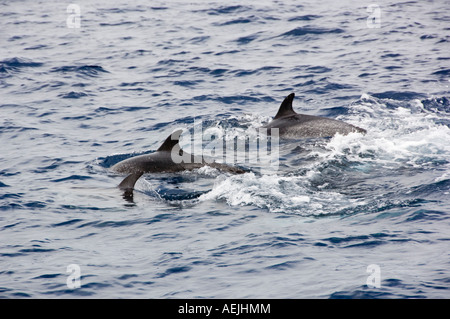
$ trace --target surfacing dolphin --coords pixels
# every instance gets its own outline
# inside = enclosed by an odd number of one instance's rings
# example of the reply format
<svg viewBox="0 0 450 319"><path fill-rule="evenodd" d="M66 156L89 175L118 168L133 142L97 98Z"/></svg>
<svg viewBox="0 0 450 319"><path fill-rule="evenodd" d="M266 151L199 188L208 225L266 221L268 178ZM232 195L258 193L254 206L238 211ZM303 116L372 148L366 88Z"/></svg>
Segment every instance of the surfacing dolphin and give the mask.
<svg viewBox="0 0 450 319"><path fill-rule="evenodd" d="M261 127L269 129L274 128L279 128L279 136L283 138L308 138L331 137L338 133L344 135L346 135L352 132L366 133L366 130L344 122L328 118L296 113L293 109L292 104L295 94L291 93L283 101L276 115L272 121Z"/></svg>
<svg viewBox="0 0 450 319"><path fill-rule="evenodd" d="M178 172L200 168L206 165L219 170L232 173L239 174L245 173L245 171L239 168L207 160L201 156L195 156L183 151L179 145L179 140L182 130L177 130L167 137L163 144L154 153L137 156L124 160L112 166L111 170L117 173L123 173L129 175L119 184L119 188L124 191L124 197L132 197L134 186L138 179L145 173L169 173Z"/></svg>

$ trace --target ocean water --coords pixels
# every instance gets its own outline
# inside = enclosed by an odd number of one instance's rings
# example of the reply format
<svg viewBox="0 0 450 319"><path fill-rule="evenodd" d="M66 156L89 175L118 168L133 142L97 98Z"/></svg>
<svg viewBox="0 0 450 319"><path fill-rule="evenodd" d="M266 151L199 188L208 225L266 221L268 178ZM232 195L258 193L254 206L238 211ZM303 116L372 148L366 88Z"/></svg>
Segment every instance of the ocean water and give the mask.
<svg viewBox="0 0 450 319"><path fill-rule="evenodd" d="M118 1L76 1L68 8L68 2L0 1L0 298L450 298L450 54L450 1L381 1L367 4L356 1ZM245 163L237 163L250 171L242 175L227 175L208 168L176 174L146 175L137 182L133 201L126 200L116 187L123 177L108 169L124 158L156 150L165 138L179 127L190 133L197 127L217 132L229 142L272 119L284 97L295 91L294 109L299 112L336 118L363 128L369 132L316 140L281 140L278 171L266 174Z"/></svg>

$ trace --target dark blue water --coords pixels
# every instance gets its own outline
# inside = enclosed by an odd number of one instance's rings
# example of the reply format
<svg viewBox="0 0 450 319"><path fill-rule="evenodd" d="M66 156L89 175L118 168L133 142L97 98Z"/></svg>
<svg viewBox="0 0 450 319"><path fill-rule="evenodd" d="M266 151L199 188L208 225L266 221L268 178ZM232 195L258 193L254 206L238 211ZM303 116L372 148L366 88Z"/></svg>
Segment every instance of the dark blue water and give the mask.
<svg viewBox="0 0 450 319"><path fill-rule="evenodd" d="M368 5L350 1L303 1L175 2L77 1L81 14L80 28L68 28L66 2L0 1L0 298L63 298L72 297L115 298L450 298L450 100L449 87L450 57L449 1L379 2L380 17L368 25ZM199 124L231 140L272 119L285 95L295 91L294 109L299 112L336 118L367 129L368 135L353 134L320 140L282 141L280 148L280 166L276 174L249 173L232 177L209 169L172 175L148 175L137 182L133 203L125 200L116 186L122 179L107 168L126 157L155 150L176 127L191 131ZM69 288L67 266L78 264L81 277L81 288ZM369 265L379 266L379 286L367 285Z"/></svg>

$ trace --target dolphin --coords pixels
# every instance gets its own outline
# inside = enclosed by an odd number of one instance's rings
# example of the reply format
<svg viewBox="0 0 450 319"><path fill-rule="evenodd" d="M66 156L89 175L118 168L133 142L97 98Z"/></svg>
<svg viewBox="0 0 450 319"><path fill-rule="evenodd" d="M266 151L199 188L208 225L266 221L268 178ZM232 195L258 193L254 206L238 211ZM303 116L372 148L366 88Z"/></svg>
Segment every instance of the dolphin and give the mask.
<svg viewBox="0 0 450 319"><path fill-rule="evenodd" d="M222 171L237 174L241 174L246 172L242 169L224 164L214 162L201 156L195 156L183 151L179 145L179 140L182 130L177 130L167 137L161 146L154 153L137 156L126 159L114 165L111 169L113 172L127 174L127 177L117 186L124 191L124 197L132 197L134 186L138 179L145 173L171 173L200 168L206 165Z"/></svg>
<svg viewBox="0 0 450 319"><path fill-rule="evenodd" d="M261 127L263 128L267 128L269 133L271 128L279 128L279 136L282 138L310 138L331 137L338 133L344 135L346 135L352 132L366 133L366 130L344 122L328 118L303 114L296 113L293 109L292 105L295 94L291 93L283 101L276 115L272 121Z"/></svg>

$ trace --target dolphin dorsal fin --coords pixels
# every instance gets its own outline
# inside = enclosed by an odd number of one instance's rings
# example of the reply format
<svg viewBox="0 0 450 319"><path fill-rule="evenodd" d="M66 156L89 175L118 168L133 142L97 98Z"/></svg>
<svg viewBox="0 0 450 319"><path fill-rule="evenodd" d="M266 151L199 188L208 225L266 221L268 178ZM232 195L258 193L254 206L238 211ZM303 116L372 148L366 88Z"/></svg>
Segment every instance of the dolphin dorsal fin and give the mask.
<svg viewBox="0 0 450 319"><path fill-rule="evenodd" d="M280 106L278 112L274 118L275 119L279 118L284 116L297 114L293 109L292 105L294 97L295 97L295 93L291 93L286 97Z"/></svg>
<svg viewBox="0 0 450 319"><path fill-rule="evenodd" d="M118 187L123 190L126 191L132 191L134 188L134 186L137 181L143 174L143 172L142 171L138 171L128 175L119 185Z"/></svg>
<svg viewBox="0 0 450 319"><path fill-rule="evenodd" d="M182 130L181 129L174 132L166 138L166 139L163 143L157 150L158 151L172 151L173 147L179 143L179 139L182 132Z"/></svg>

